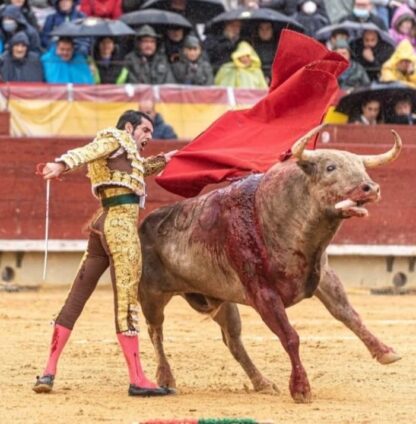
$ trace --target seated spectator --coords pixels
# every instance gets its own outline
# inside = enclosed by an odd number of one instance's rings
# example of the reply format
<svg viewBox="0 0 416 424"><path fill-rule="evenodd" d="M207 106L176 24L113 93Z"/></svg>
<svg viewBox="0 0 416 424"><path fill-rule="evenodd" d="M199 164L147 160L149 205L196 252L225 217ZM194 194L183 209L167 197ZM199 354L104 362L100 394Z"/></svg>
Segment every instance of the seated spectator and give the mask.
<svg viewBox="0 0 416 424"><path fill-rule="evenodd" d="M6 5L10 4L20 8L20 10L22 13L28 24L29 24L38 31L40 30L40 27L36 16L29 1L30 0L7 0L3 3Z"/></svg>
<svg viewBox="0 0 416 424"><path fill-rule="evenodd" d="M184 43L185 35L185 31L183 27L170 26L166 29L164 40L165 51L168 59L171 64L178 60Z"/></svg>
<svg viewBox="0 0 416 424"><path fill-rule="evenodd" d="M398 99L395 103L393 107L393 113L388 115L387 116L386 123L393 124L414 125L416 122L416 117L412 113L413 104L411 99L407 97L401 98L403 99Z"/></svg>
<svg viewBox="0 0 416 424"><path fill-rule="evenodd" d="M327 25L329 25L329 21L327 17L320 13L318 6L322 4L322 0L298 0L298 5L296 13L293 14L292 17L305 28L305 34L313 37L318 30Z"/></svg>
<svg viewBox="0 0 416 424"><path fill-rule="evenodd" d="M391 27L389 33L393 40L398 44L405 39L409 40L411 44L415 47L416 45L416 40L415 36L414 31L416 24L416 17L414 12L405 4L403 4L394 12L391 23Z"/></svg>
<svg viewBox="0 0 416 424"><path fill-rule="evenodd" d="M124 59L120 53L120 50L114 39L110 37L101 37L96 40L94 47L91 65L93 72L94 81L98 84L123 84L127 81L128 75L128 71L124 64Z"/></svg>
<svg viewBox="0 0 416 424"><path fill-rule="evenodd" d="M33 11L36 17L40 31L43 27L45 23L47 16L48 16L56 11L55 10L52 6L51 4L51 0L29 0Z"/></svg>
<svg viewBox="0 0 416 424"><path fill-rule="evenodd" d="M208 33L204 42L204 48L207 53L210 62L213 68L214 74L217 72L221 65L230 61L232 53L235 49L240 40L240 36L242 23L238 20L233 21L224 22L224 27L221 33Z"/></svg>
<svg viewBox="0 0 416 424"><path fill-rule="evenodd" d="M336 52L343 56L350 64L348 68L339 76L338 81L341 89L348 91L361 86L365 86L370 84L370 80L363 66L351 58L351 51L349 46L347 42L343 40L338 40L335 45L334 52Z"/></svg>
<svg viewBox="0 0 416 424"><path fill-rule="evenodd" d="M355 40L350 43L352 52L356 60L363 66L371 80L378 81L380 74L382 64L390 58L394 52L394 47L388 43L381 39L377 31L368 30L363 32L362 37Z"/></svg>
<svg viewBox="0 0 416 424"><path fill-rule="evenodd" d="M352 13L343 18L341 21L346 21L346 20L355 22L364 23L372 22L373 23L383 30L387 31L387 27L382 19L374 13L372 12L373 6L371 0L355 0L353 8Z"/></svg>
<svg viewBox="0 0 416 424"><path fill-rule="evenodd" d="M93 77L86 58L81 54L76 52L73 40L71 38L61 37L58 41L56 45L52 46L41 58L46 82L51 83L58 83L62 84L67 83L86 84L90 84L94 83Z"/></svg>
<svg viewBox="0 0 416 424"><path fill-rule="evenodd" d="M39 36L37 30L29 24L28 24L19 7L12 5L8 5L1 10L0 15L1 24L0 29L0 38L2 39L4 48L6 49L11 38L18 32L25 32L29 40L29 50L36 53L40 53L40 49L41 49Z"/></svg>
<svg viewBox="0 0 416 424"><path fill-rule="evenodd" d="M257 89L266 89L268 86L261 68L261 63L258 56L250 44L244 41L243 41L238 44L237 49L231 54L232 61L222 65L215 77L215 84L221 86L238 88Z"/></svg>
<svg viewBox="0 0 416 424"><path fill-rule="evenodd" d="M43 28L41 32L41 38L42 46L46 49L50 48L51 42L51 38L50 34L55 28L59 27L62 23L71 21L85 17L85 15L77 10L76 3L74 3L74 0L53 0L54 5L55 9L55 13L51 14L47 17ZM89 43L82 52L87 56L89 52Z"/></svg>
<svg viewBox="0 0 416 424"><path fill-rule="evenodd" d="M10 40L8 50L0 58L0 73L1 81L8 82L14 81L25 82L43 82L43 69L38 54L29 51L29 40L25 32L18 32Z"/></svg>
<svg viewBox="0 0 416 424"><path fill-rule="evenodd" d="M415 71L416 65L416 55L410 41L406 39L400 42L390 59L382 65L380 80L382 82L386 82L397 81L405 83L416 88L416 75Z"/></svg>
<svg viewBox="0 0 416 424"><path fill-rule="evenodd" d="M128 82L138 84L167 84L176 82L169 63L163 49L158 48L157 42L160 37L150 25L144 25L137 31L136 38L136 45L133 51L128 54L125 58L126 67L129 73L128 78Z"/></svg>
<svg viewBox="0 0 416 424"><path fill-rule="evenodd" d="M180 84L206 86L213 85L214 81L212 68L210 64L202 55L202 50L200 42L198 38L189 34L185 40L179 61L172 64L172 70L176 80Z"/></svg>
<svg viewBox="0 0 416 424"><path fill-rule="evenodd" d="M290 16L296 12L297 8L297 0L258 0L259 7L272 9L280 13ZM239 2L247 6L251 0L246 0Z"/></svg>
<svg viewBox="0 0 416 424"><path fill-rule="evenodd" d="M143 112L152 118L154 124L153 127L154 128L152 138L161 140L170 139L177 139L177 136L171 125L165 123L163 118L160 113L157 113L155 109L155 103L151 100L144 100L139 103L139 111Z"/></svg>
<svg viewBox="0 0 416 424"><path fill-rule="evenodd" d="M343 40L347 42L349 41L350 36L347 30L341 29L336 29L331 32L331 33L330 37L326 43L325 42L326 47L330 50L334 50L336 44L338 40Z"/></svg>
<svg viewBox="0 0 416 424"><path fill-rule="evenodd" d="M380 115L381 117L381 104L379 100L374 99L370 99L364 100L361 105L361 114L357 117L352 116L348 122L359 124L368 125L375 125L381 122Z"/></svg>
<svg viewBox="0 0 416 424"><path fill-rule="evenodd" d="M258 55L261 61L262 66L262 70L265 76L266 81L270 82L272 65L273 63L277 47L277 35L275 31L271 22L260 22L255 28L254 34L251 39L251 43L254 49Z"/></svg>
<svg viewBox="0 0 416 424"><path fill-rule="evenodd" d="M121 5L121 0L81 0L80 5L80 11L87 16L92 16L102 18L114 19L118 19L122 14Z"/></svg>

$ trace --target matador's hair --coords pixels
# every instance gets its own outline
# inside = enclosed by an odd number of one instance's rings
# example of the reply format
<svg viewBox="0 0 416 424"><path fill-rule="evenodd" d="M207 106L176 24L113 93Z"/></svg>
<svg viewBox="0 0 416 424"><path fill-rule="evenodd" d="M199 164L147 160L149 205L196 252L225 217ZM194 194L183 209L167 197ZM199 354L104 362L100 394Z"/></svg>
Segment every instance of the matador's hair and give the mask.
<svg viewBox="0 0 416 424"><path fill-rule="evenodd" d="M154 125L152 118L148 115L140 111L134 110L127 110L120 116L116 125L116 128L120 130L124 130L127 123L131 123L134 129L139 125L141 124L143 119L145 119L149 121Z"/></svg>

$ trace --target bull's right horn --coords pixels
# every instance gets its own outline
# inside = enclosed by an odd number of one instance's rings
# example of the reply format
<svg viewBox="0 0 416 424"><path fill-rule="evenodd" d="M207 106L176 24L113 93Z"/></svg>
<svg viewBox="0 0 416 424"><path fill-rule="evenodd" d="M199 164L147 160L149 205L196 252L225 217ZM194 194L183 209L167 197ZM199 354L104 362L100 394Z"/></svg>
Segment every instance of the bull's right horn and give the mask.
<svg viewBox="0 0 416 424"><path fill-rule="evenodd" d="M299 159L307 160L307 159L311 157L311 153L313 153L305 149L306 146L311 137L312 137L321 131L326 125L327 124L322 124L314 128L304 135L293 144L291 150L293 156Z"/></svg>
<svg viewBox="0 0 416 424"><path fill-rule="evenodd" d="M392 134L393 134L395 143L393 147L388 151L382 154L376 155L359 155L363 162L366 168L371 168L383 165L393 161L398 157L400 152L402 148L402 141L399 135L395 130L391 130Z"/></svg>

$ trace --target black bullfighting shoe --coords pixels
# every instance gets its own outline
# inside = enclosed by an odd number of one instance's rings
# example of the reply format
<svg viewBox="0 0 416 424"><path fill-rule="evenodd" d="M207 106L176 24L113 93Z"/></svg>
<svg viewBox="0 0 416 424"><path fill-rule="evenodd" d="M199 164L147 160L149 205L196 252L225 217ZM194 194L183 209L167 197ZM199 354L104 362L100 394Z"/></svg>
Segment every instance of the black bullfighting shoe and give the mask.
<svg viewBox="0 0 416 424"><path fill-rule="evenodd" d="M165 396L173 394L177 393L176 392L175 390L167 387L147 388L143 388L136 385L130 384L128 392L129 397L130 396L139 396L144 397L161 396Z"/></svg>
<svg viewBox="0 0 416 424"><path fill-rule="evenodd" d="M40 376L42 377L37 376L37 380L35 384L32 389L37 393L48 393L52 391L55 376L50 374L46 374L48 375Z"/></svg>

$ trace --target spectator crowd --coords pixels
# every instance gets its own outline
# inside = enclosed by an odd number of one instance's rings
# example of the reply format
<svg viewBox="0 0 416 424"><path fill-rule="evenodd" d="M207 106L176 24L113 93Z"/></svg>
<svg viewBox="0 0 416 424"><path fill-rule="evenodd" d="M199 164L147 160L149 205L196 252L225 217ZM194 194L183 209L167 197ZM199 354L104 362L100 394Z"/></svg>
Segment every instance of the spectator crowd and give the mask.
<svg viewBox="0 0 416 424"><path fill-rule="evenodd" d="M340 87L346 92L377 82L400 82L416 89L416 0L229 0L225 9L242 8L249 12L267 8L278 12L290 19L285 24L271 19L234 19L215 22L215 18L204 22L195 18L195 9L202 0L168 0L156 2L154 7L180 14L191 23L191 28L174 25L141 25L135 28L135 36L124 37L111 35L98 37L54 36L52 32L65 23L91 17L118 20L123 14L141 10L144 2L140 0L5 0L0 7L0 81L96 84L179 84L205 86L213 85L240 88L263 89L270 83L271 69L280 32L290 21L295 22L307 33L346 58L351 65L339 78ZM381 119L376 113L378 100L368 98L355 118L357 122L369 124L377 122ZM371 109L370 116L365 114Z"/></svg>

